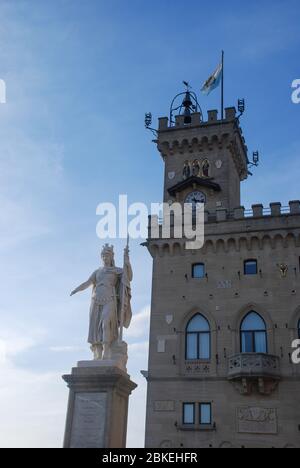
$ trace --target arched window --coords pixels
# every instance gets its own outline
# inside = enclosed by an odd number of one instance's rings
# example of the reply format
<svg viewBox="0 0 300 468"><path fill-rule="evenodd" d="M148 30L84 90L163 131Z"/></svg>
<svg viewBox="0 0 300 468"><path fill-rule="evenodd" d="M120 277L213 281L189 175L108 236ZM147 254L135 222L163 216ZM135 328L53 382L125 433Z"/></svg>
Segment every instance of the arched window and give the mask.
<svg viewBox="0 0 300 468"><path fill-rule="evenodd" d="M267 353L267 335L266 326L265 322L260 315L253 311L245 317L241 325L241 353Z"/></svg>
<svg viewBox="0 0 300 468"><path fill-rule="evenodd" d="M208 321L200 314L196 314L189 322L186 329L186 360L210 360L210 326Z"/></svg>

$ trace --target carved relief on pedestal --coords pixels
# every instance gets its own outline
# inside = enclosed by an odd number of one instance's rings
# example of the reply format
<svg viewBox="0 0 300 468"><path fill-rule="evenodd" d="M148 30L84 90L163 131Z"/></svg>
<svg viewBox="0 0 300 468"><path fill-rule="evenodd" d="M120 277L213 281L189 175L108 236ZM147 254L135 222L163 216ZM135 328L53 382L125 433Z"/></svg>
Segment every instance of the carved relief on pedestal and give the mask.
<svg viewBox="0 0 300 468"><path fill-rule="evenodd" d="M277 434L278 430L277 415L277 410L273 408L245 407L237 409L237 418L238 432L241 433L264 434Z"/></svg>

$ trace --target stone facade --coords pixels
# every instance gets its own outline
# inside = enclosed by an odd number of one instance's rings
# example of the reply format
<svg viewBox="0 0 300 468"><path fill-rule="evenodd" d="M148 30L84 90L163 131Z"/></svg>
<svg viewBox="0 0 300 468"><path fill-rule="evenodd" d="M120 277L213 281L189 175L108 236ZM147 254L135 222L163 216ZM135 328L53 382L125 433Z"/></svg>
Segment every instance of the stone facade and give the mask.
<svg viewBox="0 0 300 468"><path fill-rule="evenodd" d="M208 122L200 122L199 114L193 114L191 125L185 126L180 115L174 127L170 127L167 118L160 119L157 144L165 165L164 201L171 203L175 201L183 202L190 191L197 190L206 195L205 246L199 251L185 250L185 239L148 239L147 246L153 260L153 276L149 359L146 434L146 447L218 447L222 448L239 447L300 447L300 365L293 365L291 358L291 342L298 337L298 325L300 317L299 259L300 255L300 202L294 200L287 209L274 202L266 209L256 204L249 212L240 206L240 183L247 178L247 149L234 107L226 110L226 120L218 121L216 111L209 111ZM210 324L210 359L188 359L186 355L186 326L195 314L201 314ZM255 311L266 323L267 353L241 353L241 324L250 311ZM187 162L192 166L195 159L202 165L204 160L209 161L209 174L197 174L198 179L181 186L183 166ZM195 424L183 424L183 403L195 403ZM211 403L211 424L200 424L198 416L200 403ZM257 260L257 274L245 275L244 261ZM192 266L199 263L205 264L205 275L201 278L192 278Z"/></svg>

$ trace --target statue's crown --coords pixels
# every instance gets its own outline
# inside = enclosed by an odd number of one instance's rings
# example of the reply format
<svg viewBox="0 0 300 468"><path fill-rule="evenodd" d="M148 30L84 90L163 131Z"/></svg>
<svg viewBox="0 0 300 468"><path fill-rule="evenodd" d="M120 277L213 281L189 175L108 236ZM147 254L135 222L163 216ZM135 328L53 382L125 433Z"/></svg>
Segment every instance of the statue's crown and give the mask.
<svg viewBox="0 0 300 468"><path fill-rule="evenodd" d="M114 255L114 247L111 245L107 244L106 243L102 249L101 255L103 256L104 254L108 253L112 255Z"/></svg>

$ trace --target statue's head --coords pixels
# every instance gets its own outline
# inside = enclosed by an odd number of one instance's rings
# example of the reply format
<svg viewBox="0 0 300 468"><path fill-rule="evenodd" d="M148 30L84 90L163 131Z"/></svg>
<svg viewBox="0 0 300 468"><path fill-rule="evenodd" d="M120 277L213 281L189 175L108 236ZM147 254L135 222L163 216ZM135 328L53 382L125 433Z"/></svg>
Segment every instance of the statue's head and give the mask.
<svg viewBox="0 0 300 468"><path fill-rule="evenodd" d="M107 243L103 248L101 253L101 257L103 261L104 266L109 267L113 267L115 266L114 255L114 250L113 246L109 246Z"/></svg>

